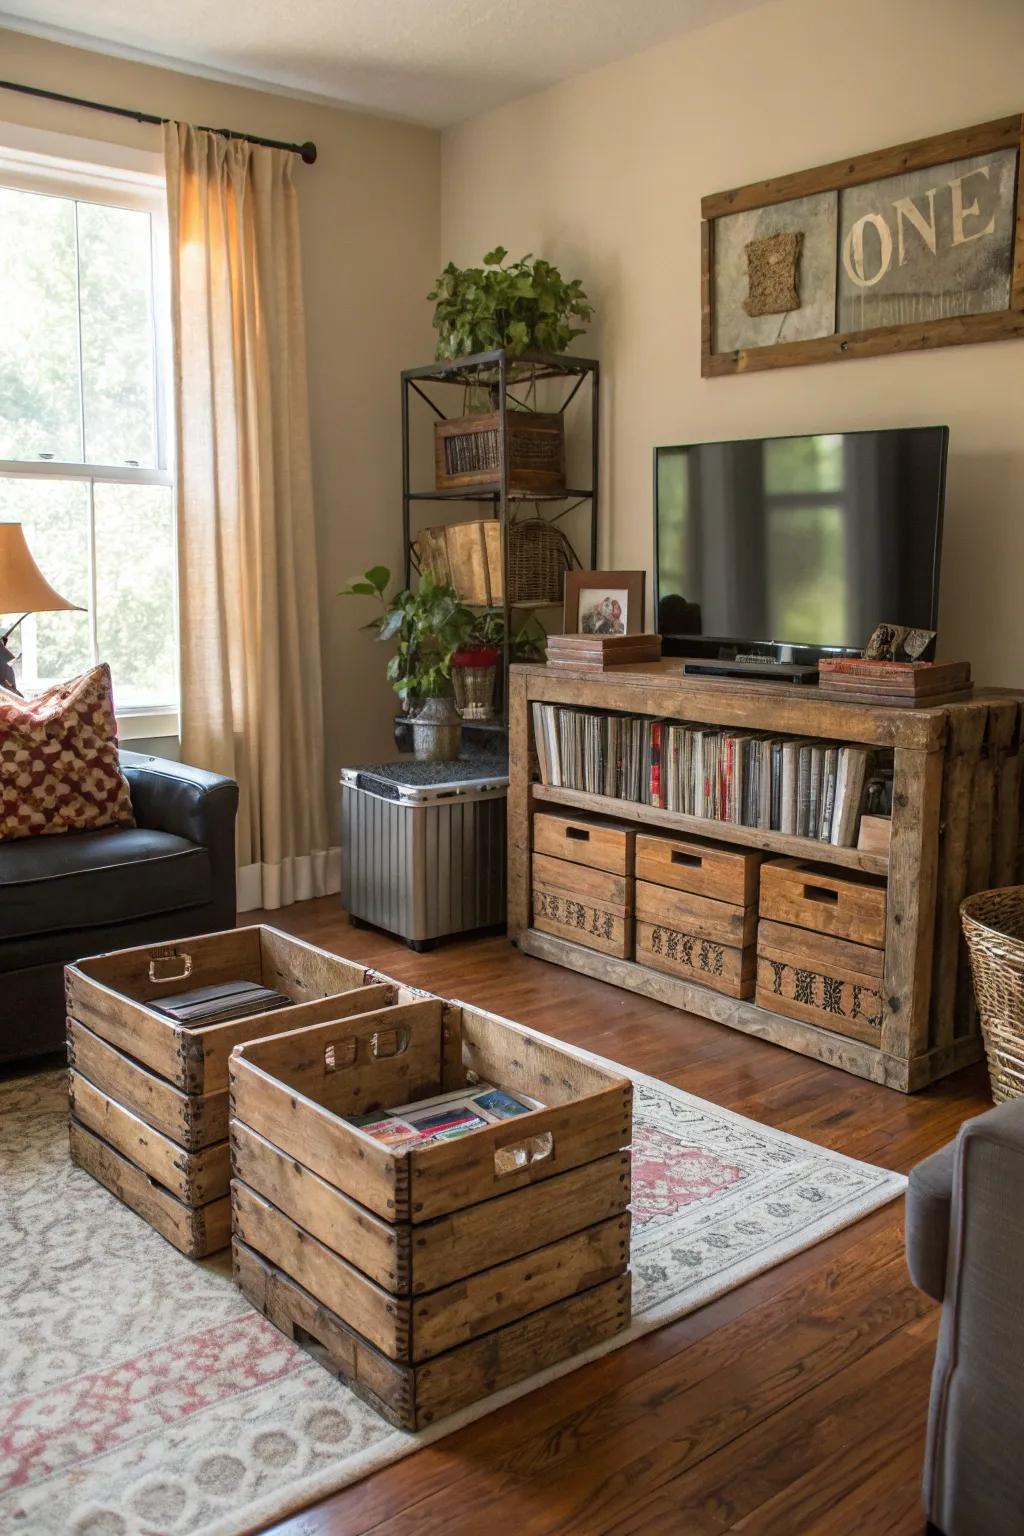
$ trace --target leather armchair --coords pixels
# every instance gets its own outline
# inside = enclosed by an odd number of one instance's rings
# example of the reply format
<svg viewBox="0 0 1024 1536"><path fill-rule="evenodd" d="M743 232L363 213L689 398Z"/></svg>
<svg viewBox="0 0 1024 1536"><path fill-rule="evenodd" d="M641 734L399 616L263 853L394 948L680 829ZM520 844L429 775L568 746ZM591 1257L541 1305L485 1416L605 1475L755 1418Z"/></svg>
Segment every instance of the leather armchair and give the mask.
<svg viewBox="0 0 1024 1536"><path fill-rule="evenodd" d="M236 918L235 835L238 789L233 780L164 759L121 751L121 766L128 780L137 825L0 842L0 1062L63 1049L65 1033L63 966L84 956L234 927Z"/></svg>
<svg viewBox="0 0 1024 1536"><path fill-rule="evenodd" d="M907 1198L906 1237L908 1265L914 1284L943 1304L932 1385L924 1476L925 1507L932 1528L946 1536L1018 1536L1024 1529L1024 1469L1018 1452L1024 1429L1024 1099L1005 1103L965 1123L955 1141L911 1171Z"/></svg>

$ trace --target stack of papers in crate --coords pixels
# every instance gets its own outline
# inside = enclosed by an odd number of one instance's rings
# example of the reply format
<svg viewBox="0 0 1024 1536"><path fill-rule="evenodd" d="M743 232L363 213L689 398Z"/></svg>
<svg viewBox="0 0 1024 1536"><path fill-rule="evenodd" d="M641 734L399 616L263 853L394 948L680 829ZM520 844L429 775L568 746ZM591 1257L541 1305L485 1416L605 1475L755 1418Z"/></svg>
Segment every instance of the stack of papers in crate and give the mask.
<svg viewBox="0 0 1024 1536"><path fill-rule="evenodd" d="M478 1084L470 1089L462 1089L419 1101L348 1118L348 1122L386 1145L394 1147L450 1141L493 1123L513 1118L543 1107L537 1100L486 1084Z"/></svg>
<svg viewBox="0 0 1024 1536"><path fill-rule="evenodd" d="M239 980L203 986L176 994L162 1002L152 1001L151 1006L185 1028L195 1028L226 1022L292 1006L294 1000L289 996L251 981Z"/></svg>

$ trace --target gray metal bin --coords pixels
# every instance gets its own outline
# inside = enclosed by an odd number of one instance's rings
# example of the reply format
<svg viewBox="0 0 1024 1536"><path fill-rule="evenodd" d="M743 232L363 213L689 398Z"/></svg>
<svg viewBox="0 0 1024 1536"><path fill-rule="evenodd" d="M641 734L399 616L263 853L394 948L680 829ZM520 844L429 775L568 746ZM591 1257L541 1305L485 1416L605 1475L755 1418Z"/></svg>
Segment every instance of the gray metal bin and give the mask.
<svg viewBox="0 0 1024 1536"><path fill-rule="evenodd" d="M342 904L352 918L384 929L404 939L414 949L429 948L439 938L505 922L507 765L499 759L474 758L447 763L401 762L341 771L342 829Z"/></svg>

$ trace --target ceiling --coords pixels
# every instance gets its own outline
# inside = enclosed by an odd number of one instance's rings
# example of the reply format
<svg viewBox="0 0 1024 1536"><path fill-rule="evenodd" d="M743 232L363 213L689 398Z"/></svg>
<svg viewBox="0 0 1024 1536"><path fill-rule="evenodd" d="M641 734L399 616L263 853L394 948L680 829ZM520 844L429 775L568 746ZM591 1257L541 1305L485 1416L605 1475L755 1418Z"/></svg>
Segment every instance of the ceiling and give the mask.
<svg viewBox="0 0 1024 1536"><path fill-rule="evenodd" d="M0 25L113 54L183 67L186 71L365 109L436 127L451 125L500 104L758 4L764 0L247 0L244 5L223 4L218 0L148 0L128 6L124 0L8 0Z"/></svg>

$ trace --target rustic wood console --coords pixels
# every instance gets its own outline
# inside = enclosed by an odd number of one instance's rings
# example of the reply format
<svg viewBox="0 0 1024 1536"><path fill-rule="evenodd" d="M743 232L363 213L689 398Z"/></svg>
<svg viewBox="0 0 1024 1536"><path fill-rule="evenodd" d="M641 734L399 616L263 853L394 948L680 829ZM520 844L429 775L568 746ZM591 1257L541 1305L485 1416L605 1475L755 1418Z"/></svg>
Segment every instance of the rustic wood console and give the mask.
<svg viewBox="0 0 1024 1536"><path fill-rule="evenodd" d="M982 1053L958 913L962 898L978 890L1024 881L1021 808L1023 692L980 689L966 702L913 710L826 700L807 687L683 676L678 662L668 660L599 674L529 665L512 668L510 684L510 744L508 917L510 938L526 952L766 1039L907 1093L976 1060ZM561 808L611 816L644 827L697 835L885 877L887 884L880 1044L860 1041L630 961L531 928L531 860L533 811ZM888 856L784 834L698 818L629 801L531 782L533 701L889 748L894 752L893 818Z"/></svg>

